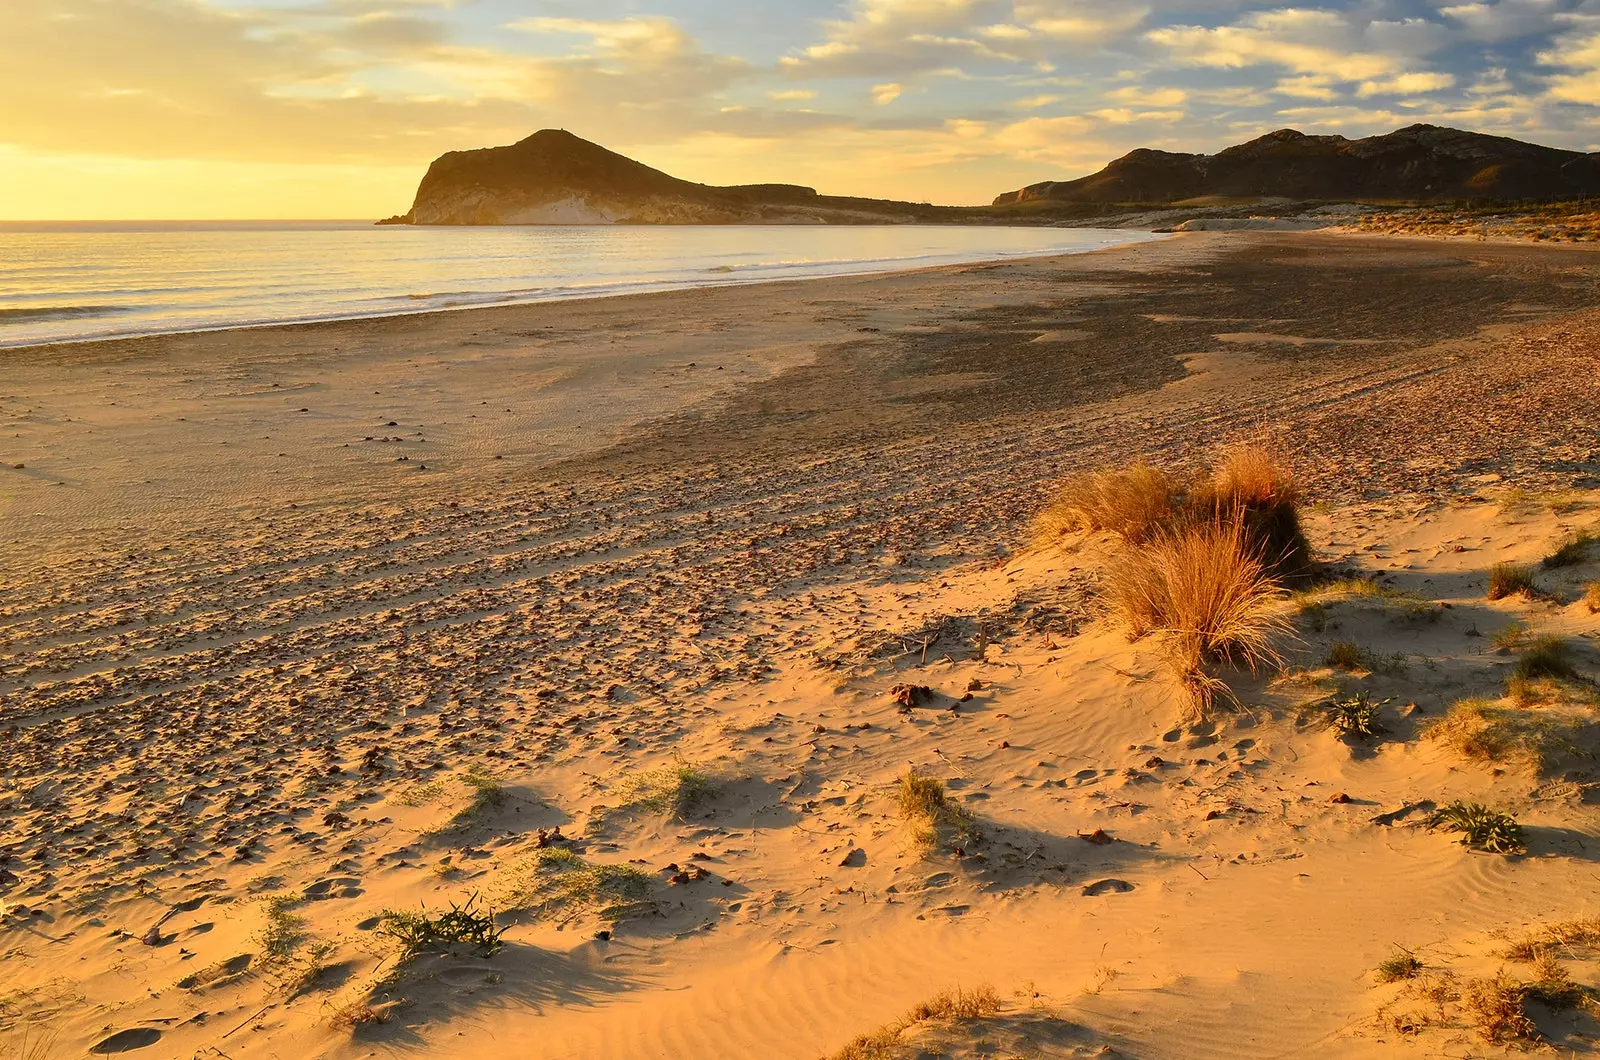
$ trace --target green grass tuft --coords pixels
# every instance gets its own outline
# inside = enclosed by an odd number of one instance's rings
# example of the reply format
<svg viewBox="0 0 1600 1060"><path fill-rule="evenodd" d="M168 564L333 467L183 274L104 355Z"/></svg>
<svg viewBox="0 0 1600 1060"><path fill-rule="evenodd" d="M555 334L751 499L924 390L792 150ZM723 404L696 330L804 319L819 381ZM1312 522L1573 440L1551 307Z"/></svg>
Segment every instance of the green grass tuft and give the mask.
<svg viewBox="0 0 1600 1060"><path fill-rule="evenodd" d="M1472 848L1505 855L1525 853L1526 847L1520 826L1512 815L1490 809L1482 804L1455 801L1435 812L1427 821L1430 828L1461 833L1461 843Z"/></svg>

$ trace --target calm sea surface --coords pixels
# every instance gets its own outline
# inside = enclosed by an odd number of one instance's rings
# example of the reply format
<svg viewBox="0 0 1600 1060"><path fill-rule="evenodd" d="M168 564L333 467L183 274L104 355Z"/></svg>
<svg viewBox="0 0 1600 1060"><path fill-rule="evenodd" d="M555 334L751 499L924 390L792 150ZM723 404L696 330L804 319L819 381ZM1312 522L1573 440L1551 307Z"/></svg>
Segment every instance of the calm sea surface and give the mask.
<svg viewBox="0 0 1600 1060"><path fill-rule="evenodd" d="M220 222L30 223L0 223L0 347L117 336L409 313L441 309L887 271L1018 256L1081 252L1157 238L1149 233L1116 230L937 226L821 227L763 226L695 227L510 227L454 228L377 227L363 222Z"/></svg>

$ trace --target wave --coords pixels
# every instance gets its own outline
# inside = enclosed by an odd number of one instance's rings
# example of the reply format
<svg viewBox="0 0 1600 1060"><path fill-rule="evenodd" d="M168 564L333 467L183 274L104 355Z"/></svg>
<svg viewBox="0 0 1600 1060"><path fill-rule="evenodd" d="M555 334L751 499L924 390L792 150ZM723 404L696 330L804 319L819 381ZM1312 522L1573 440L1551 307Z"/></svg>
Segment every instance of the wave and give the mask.
<svg viewBox="0 0 1600 1060"><path fill-rule="evenodd" d="M76 319L132 312L137 307L110 305L78 306L0 307L0 324Z"/></svg>

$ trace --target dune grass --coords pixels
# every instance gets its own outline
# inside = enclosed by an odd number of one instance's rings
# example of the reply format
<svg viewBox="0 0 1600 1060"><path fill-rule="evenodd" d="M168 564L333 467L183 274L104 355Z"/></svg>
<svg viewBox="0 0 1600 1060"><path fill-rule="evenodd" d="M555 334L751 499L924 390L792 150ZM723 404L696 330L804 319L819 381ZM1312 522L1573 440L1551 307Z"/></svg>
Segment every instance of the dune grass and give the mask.
<svg viewBox="0 0 1600 1060"><path fill-rule="evenodd" d="M1178 479L1146 463L1138 462L1126 468L1091 472L1069 478L1059 487L1057 498L1037 519L1036 528L1042 541L1053 540L1064 534L1080 530L1112 532L1131 544L1140 544L1172 528L1181 519L1183 492Z"/></svg>
<svg viewBox="0 0 1600 1060"><path fill-rule="evenodd" d="M969 811L951 798L941 780L910 769L900 778L897 794L899 816L906 824L913 842L922 850L929 851L945 845L965 840L972 832L973 818Z"/></svg>
<svg viewBox="0 0 1600 1060"><path fill-rule="evenodd" d="M1545 635L1533 639L1519 657L1514 673L1518 677L1526 679L1547 678L1559 678L1572 679L1578 676L1571 660L1571 649L1567 642L1558 636Z"/></svg>
<svg viewBox="0 0 1600 1060"><path fill-rule="evenodd" d="M1506 700L1472 698L1456 702L1443 717L1424 730L1425 738L1443 743L1464 759L1499 765L1521 765L1538 774L1548 769L1562 757L1591 757L1600 741L1600 719L1595 712L1593 690L1558 680L1513 677L1508 683Z"/></svg>
<svg viewBox="0 0 1600 1060"><path fill-rule="evenodd" d="M1551 569L1574 566L1587 561L1592 547L1600 538L1588 532L1570 534L1540 561L1543 568Z"/></svg>
<svg viewBox="0 0 1600 1060"><path fill-rule="evenodd" d="M655 907L651 899L655 884L652 876L630 865L592 863L570 850L554 846L534 851L529 861L518 867L509 886L497 901L506 909L530 910L538 916L573 915L594 908L602 919L615 920L649 911Z"/></svg>
<svg viewBox="0 0 1600 1060"><path fill-rule="evenodd" d="M1145 545L1205 524L1238 523L1253 555L1278 577L1300 577L1312 568L1312 552L1298 520L1299 491L1287 466L1267 448L1247 445L1225 449L1212 465L1173 474L1140 462L1121 469L1095 471L1070 478L1060 486L1056 500L1036 519L1040 543L1048 543L1071 531L1090 530L1114 533L1130 545Z"/></svg>
<svg viewBox="0 0 1600 1060"><path fill-rule="evenodd" d="M1489 600L1498 600L1517 595L1536 597L1541 593L1535 579L1535 571L1532 565L1502 562L1494 565L1490 570L1486 595Z"/></svg>
<svg viewBox="0 0 1600 1060"><path fill-rule="evenodd" d="M1299 490L1287 465L1263 446L1241 446L1222 451L1212 465L1171 473L1143 463L1076 476L1063 483L1057 498L1036 521L1040 540L1046 544L1073 530L1101 530L1120 536L1127 546L1108 569L1104 593L1113 619L1135 638L1158 634L1167 663L1186 693L1191 711L1204 717L1233 692L1211 669L1219 663L1257 670L1281 668L1284 660L1273 644L1291 631L1281 600L1284 581L1306 577L1314 567L1312 552L1298 519Z"/></svg>
<svg viewBox="0 0 1600 1060"><path fill-rule="evenodd" d="M902 1038L905 1031L920 1024L935 1022L949 1023L974 1020L994 1015L1000 1008L1000 1000L991 987L982 987L971 990L956 989L944 992L916 1006L900 1019L870 1034L860 1036L834 1055L829 1060L890 1060L902 1054L906 1048Z"/></svg>

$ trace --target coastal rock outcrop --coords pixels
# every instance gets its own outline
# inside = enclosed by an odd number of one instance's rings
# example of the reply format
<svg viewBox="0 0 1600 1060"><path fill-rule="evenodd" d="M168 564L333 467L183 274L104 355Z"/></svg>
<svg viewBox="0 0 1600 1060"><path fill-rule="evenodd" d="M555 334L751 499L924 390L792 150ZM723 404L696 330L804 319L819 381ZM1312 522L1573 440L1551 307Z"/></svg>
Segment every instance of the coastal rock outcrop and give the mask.
<svg viewBox="0 0 1600 1060"><path fill-rule="evenodd" d="M913 220L925 207L909 204L823 197L810 187L782 184L717 187L679 179L562 130L544 130L510 146L446 153L433 163L421 182L411 211L383 222L425 225L815 223Z"/></svg>

